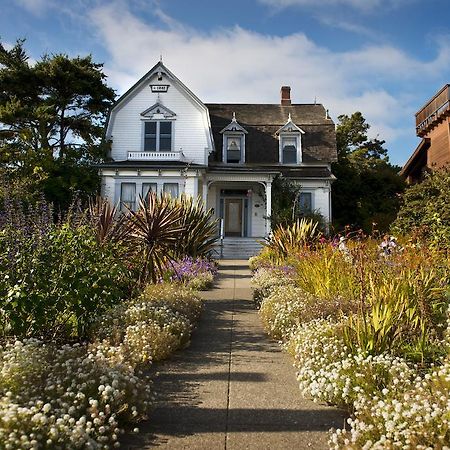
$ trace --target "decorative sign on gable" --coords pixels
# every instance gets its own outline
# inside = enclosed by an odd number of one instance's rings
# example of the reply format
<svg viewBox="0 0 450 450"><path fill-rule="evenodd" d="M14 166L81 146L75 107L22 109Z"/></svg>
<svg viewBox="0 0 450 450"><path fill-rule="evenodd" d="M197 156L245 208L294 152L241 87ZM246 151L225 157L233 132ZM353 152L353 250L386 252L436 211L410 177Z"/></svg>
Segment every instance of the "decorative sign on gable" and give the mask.
<svg viewBox="0 0 450 450"><path fill-rule="evenodd" d="M151 91L156 93L167 92L169 87L169 85L150 85Z"/></svg>

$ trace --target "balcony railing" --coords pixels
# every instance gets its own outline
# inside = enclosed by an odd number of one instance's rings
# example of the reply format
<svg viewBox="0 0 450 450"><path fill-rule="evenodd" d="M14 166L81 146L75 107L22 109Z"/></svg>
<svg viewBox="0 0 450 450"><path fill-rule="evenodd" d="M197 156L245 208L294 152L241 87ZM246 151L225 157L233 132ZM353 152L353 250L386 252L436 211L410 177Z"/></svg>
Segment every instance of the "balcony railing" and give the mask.
<svg viewBox="0 0 450 450"><path fill-rule="evenodd" d="M153 151L148 152L147 150L142 152L128 152L128 160L137 161L184 161L184 155L182 152L160 151L159 152Z"/></svg>
<svg viewBox="0 0 450 450"><path fill-rule="evenodd" d="M416 131L418 136L424 136L428 130L428 127L436 121L445 113L450 112L450 86L448 83L418 112L416 114Z"/></svg>

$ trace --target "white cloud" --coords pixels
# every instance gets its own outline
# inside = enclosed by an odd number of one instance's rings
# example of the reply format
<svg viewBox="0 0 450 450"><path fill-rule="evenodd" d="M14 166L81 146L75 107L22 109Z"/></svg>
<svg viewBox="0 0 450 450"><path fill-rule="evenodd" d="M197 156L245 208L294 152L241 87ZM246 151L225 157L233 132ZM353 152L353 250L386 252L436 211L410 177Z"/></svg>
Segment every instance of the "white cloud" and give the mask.
<svg viewBox="0 0 450 450"><path fill-rule="evenodd" d="M391 45L374 45L351 51L335 52L317 44L301 33L282 37L265 35L237 27L220 29L210 33L201 33L176 22L159 12L155 23L146 23L131 13L124 3L114 3L91 10L90 18L111 58L105 67L111 82L122 94L158 61L161 53L167 66L204 102L241 102L278 103L280 85L291 84L293 102L313 102L315 97L329 109L333 117L360 110L372 126L371 134L389 141L414 133L412 119L415 107L412 91L425 81L446 70L450 63L450 47L448 39L439 42L436 56L429 61L420 61Z"/></svg>
<svg viewBox="0 0 450 450"><path fill-rule="evenodd" d="M261 3L279 9L290 7L313 7L322 9L328 7L347 7L366 12L373 11L381 7L386 8L397 7L402 4L409 3L417 0L318 0L257 0Z"/></svg>
<svg viewBox="0 0 450 450"><path fill-rule="evenodd" d="M51 0L16 0L17 3L29 12L37 16L41 16L45 13L51 2Z"/></svg>

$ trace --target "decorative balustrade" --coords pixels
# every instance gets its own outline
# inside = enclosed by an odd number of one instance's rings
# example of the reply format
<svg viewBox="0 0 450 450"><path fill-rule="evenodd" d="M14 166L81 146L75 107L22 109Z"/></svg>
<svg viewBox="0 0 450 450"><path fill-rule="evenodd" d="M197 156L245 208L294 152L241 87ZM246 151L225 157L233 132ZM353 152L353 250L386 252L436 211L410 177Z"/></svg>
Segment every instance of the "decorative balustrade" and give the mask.
<svg viewBox="0 0 450 450"><path fill-rule="evenodd" d="M160 151L144 151L142 152L128 152L128 160L137 161L184 161L184 155L182 152Z"/></svg>

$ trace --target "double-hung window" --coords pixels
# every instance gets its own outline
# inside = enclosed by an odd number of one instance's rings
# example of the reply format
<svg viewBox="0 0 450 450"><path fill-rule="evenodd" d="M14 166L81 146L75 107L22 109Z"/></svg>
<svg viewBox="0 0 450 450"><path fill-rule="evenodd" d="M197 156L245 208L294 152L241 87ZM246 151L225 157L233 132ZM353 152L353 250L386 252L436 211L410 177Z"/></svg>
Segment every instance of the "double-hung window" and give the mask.
<svg viewBox="0 0 450 450"><path fill-rule="evenodd" d="M136 183L121 183L121 198L120 196L121 204L121 210L125 212L128 208L132 210L136 209Z"/></svg>
<svg viewBox="0 0 450 450"><path fill-rule="evenodd" d="M144 133L144 151L172 151L172 121L144 121L145 126Z"/></svg>
<svg viewBox="0 0 450 450"><path fill-rule="evenodd" d="M146 201L148 194L151 192L156 194L157 192L157 184L155 183L143 183L142 186L142 197L144 201Z"/></svg>
<svg viewBox="0 0 450 450"><path fill-rule="evenodd" d="M179 187L178 183L164 183L163 186L163 190L164 194L169 196L173 198L177 198L179 194Z"/></svg>

